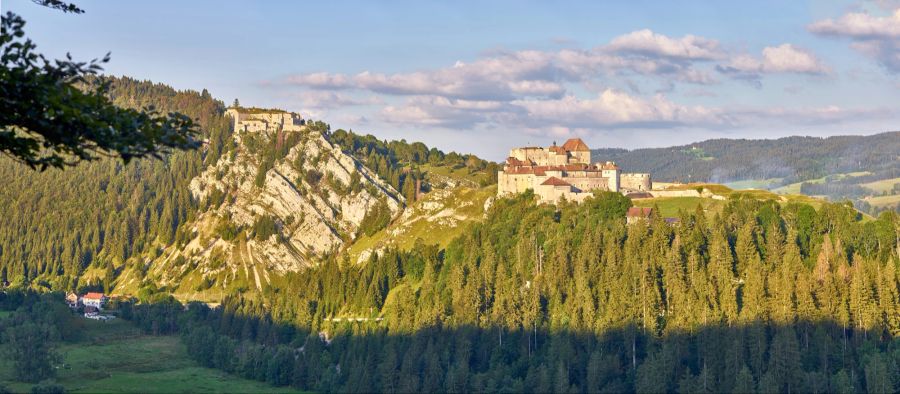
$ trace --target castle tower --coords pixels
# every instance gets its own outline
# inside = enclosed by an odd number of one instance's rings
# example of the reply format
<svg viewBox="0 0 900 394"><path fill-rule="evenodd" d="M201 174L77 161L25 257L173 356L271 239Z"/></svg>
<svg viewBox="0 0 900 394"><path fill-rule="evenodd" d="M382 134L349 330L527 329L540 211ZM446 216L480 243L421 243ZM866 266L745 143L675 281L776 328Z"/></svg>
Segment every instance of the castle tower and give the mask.
<svg viewBox="0 0 900 394"><path fill-rule="evenodd" d="M591 156L589 147L579 138L573 138L568 140L562 145L562 149L568 152L571 156L570 163L591 164Z"/></svg>

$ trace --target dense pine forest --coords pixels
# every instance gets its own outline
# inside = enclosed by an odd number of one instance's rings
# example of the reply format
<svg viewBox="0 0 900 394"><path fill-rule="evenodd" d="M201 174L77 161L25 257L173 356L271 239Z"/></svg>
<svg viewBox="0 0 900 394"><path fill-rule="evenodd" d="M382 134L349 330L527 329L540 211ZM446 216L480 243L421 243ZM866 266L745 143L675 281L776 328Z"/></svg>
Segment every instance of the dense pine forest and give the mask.
<svg viewBox="0 0 900 394"><path fill-rule="evenodd" d="M186 241L190 235L182 225L207 208L192 197L188 185L206 167L238 148L232 136L231 123L224 115L225 105L205 91L178 91L167 85L121 77L105 77L110 84L109 96L115 104L127 108L146 108L151 106L161 111L178 111L194 119L200 127L205 143L201 149L193 151L177 151L159 159L139 159L127 164L112 159L95 161L63 170L55 169L37 172L4 157L0 158L0 176L6 187L0 189L0 215L6 222L0 229L0 283L9 283L14 287L30 286L47 290L110 290L115 277L130 265L142 272L148 269L147 262L156 257L164 247ZM488 173L496 179L496 165L474 156L443 152L420 143L411 144L404 141L382 141L370 135L362 136L338 129L328 138L370 167L410 201L415 199L416 185L427 190L429 182L428 172L417 167L426 164L466 169L472 173ZM260 150L261 170L285 153L298 141L287 141L281 146L247 146ZM331 128L327 123L310 121L311 128L325 132ZM221 204L225 198L224 194L208 200L207 204ZM323 174L306 174L319 177Z"/></svg>
<svg viewBox="0 0 900 394"><path fill-rule="evenodd" d="M188 183L206 163L215 162L222 153L228 150L231 139L229 124L223 116L224 105L204 91L177 91L168 86L126 78L109 77L111 98L116 105L132 108L152 106L161 111L179 111L196 120L208 142L204 150L175 152L161 160L141 159L125 165L114 159L98 161L63 170L53 169L37 172L5 158L0 159L0 179L4 179L4 187L0 189L0 216L5 220L0 229L0 281L8 281L16 285L30 284L59 290L80 287L102 287L129 258L153 249L154 245L171 243L178 237L177 228L196 212L197 205L191 198ZM85 271L93 267L96 274L79 281Z"/></svg>
<svg viewBox="0 0 900 394"><path fill-rule="evenodd" d="M656 217L645 223L625 225L621 217L631 202L617 194L604 194L581 205L536 206L529 194L498 201L484 222L473 226L443 251L423 244L409 252L390 250L360 266L337 260L293 276L286 287L258 297L230 297L217 309L191 303L185 312L177 301L135 306L128 315L148 332L180 335L198 362L251 378L309 390L411 392L417 391L564 392L892 392L900 388L900 310L897 214L889 212L872 221L860 222L858 213L845 205L829 204L817 211L805 204L785 205L748 199L730 201L723 212L710 215L702 209L683 213L676 227Z"/></svg>
<svg viewBox="0 0 900 394"><path fill-rule="evenodd" d="M600 193L582 204L538 205L531 193L495 200L483 220L468 227L445 248L421 242L409 250L386 249L358 264L339 254L328 257L316 267L286 274L277 286L230 294L215 309L197 301L184 305L162 291L149 302L123 302L115 306L121 315L151 335L178 335L199 364L275 385L315 391L454 392L894 392L900 387L900 215L890 211L868 219L846 204L811 205L733 197L723 208L682 211L674 225L657 216L628 226L623 218L632 201L617 193ZM112 95L118 105L180 111L198 120L208 141L203 149L129 163L103 160L60 171L36 172L0 159L0 178L8 181L0 193L0 275L12 287L0 293L0 310L18 311L0 323L5 345L15 349L23 380L38 381L53 374L54 354L50 343L67 341L73 322L58 291L110 288L114 278L128 264L140 268L162 248L189 237L183 225L205 208L191 197L187 184L204 168L235 148L223 104L204 92L179 92L166 86L113 77ZM495 171L496 165L468 155L447 154L419 143L389 142L338 130L329 137L408 197L415 197L414 180L427 187L427 167L467 168L470 174Z"/></svg>

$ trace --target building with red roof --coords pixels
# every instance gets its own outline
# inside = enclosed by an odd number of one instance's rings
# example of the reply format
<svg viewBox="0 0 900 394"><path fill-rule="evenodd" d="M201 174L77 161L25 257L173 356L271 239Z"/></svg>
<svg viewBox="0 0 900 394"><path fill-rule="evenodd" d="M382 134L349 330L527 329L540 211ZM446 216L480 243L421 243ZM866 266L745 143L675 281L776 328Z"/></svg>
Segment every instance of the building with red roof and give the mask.
<svg viewBox="0 0 900 394"><path fill-rule="evenodd" d="M105 306L109 299L104 293L96 292L88 292L81 298L83 306L89 306L97 308L98 310L102 310Z"/></svg>
<svg viewBox="0 0 900 394"><path fill-rule="evenodd" d="M592 195L594 190L622 192L647 191L651 189L649 174L632 174L622 173L620 167L611 161L591 163L591 150L581 138L572 138L559 145L555 143L547 148L533 147L512 148L502 171L498 171L498 195L502 196L520 193L532 189L542 202L556 202L563 198L569 201L581 201Z"/></svg>

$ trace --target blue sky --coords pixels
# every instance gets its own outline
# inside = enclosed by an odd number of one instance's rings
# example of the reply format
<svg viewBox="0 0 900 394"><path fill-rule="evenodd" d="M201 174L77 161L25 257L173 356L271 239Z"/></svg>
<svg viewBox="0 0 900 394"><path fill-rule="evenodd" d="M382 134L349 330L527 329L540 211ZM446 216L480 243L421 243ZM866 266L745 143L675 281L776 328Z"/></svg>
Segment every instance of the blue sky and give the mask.
<svg viewBox="0 0 900 394"><path fill-rule="evenodd" d="M577 135L594 147L643 147L681 144L711 138L769 138L786 135L870 134L900 128L900 1L800 1L708 2L692 1L560 2L493 1L487 2L361 1L357 2L195 1L77 1L85 15L64 14L23 0L5 0L2 8L25 16L27 33L44 53L58 58L69 52L77 59L89 59L113 52L106 72L166 83L180 89L204 89L228 103L237 97L243 105L280 107L331 123L333 128L347 128L381 137L422 141L445 150L472 152L498 161L512 145L543 144Z"/></svg>

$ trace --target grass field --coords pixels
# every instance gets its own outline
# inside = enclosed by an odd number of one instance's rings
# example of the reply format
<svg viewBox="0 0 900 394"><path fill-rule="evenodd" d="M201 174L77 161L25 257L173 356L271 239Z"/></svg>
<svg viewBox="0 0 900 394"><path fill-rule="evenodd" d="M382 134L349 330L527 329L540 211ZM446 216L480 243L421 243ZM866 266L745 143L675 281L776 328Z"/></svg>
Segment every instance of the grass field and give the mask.
<svg viewBox="0 0 900 394"><path fill-rule="evenodd" d="M840 174L828 175L828 176L816 179L812 179L786 185L772 190L773 191L780 194L800 194L801 184L805 182L808 183L825 183L826 178L831 179L838 180L850 177L857 177L872 174L869 172L863 171L861 172L856 172Z"/></svg>
<svg viewBox="0 0 900 394"><path fill-rule="evenodd" d="M900 183L900 178L894 178L890 179L886 179L862 184L859 185L871 190L879 194L886 192L890 192L896 183Z"/></svg>
<svg viewBox="0 0 900 394"><path fill-rule="evenodd" d="M895 205L900 204L900 195L891 195L889 196L880 196L867 198L864 200L873 206L883 207L881 206L891 206Z"/></svg>
<svg viewBox="0 0 900 394"><path fill-rule="evenodd" d="M58 352L64 357L64 363L58 372L57 383L63 385L70 392L98 393L109 392L146 393L231 392L275 393L295 392L288 389L269 386L264 383L248 380L213 369L201 367L188 357L185 348L177 336L146 336L126 321L116 320L104 323L86 320L84 336L78 343L60 345ZM0 383L15 392L28 392L33 385L12 381L12 365L3 358L0 362Z"/></svg>
<svg viewBox="0 0 900 394"><path fill-rule="evenodd" d="M780 184L783 178L769 178L771 179L757 180L745 180L725 183L724 185L730 188L735 190L752 189L768 189L776 185Z"/></svg>

